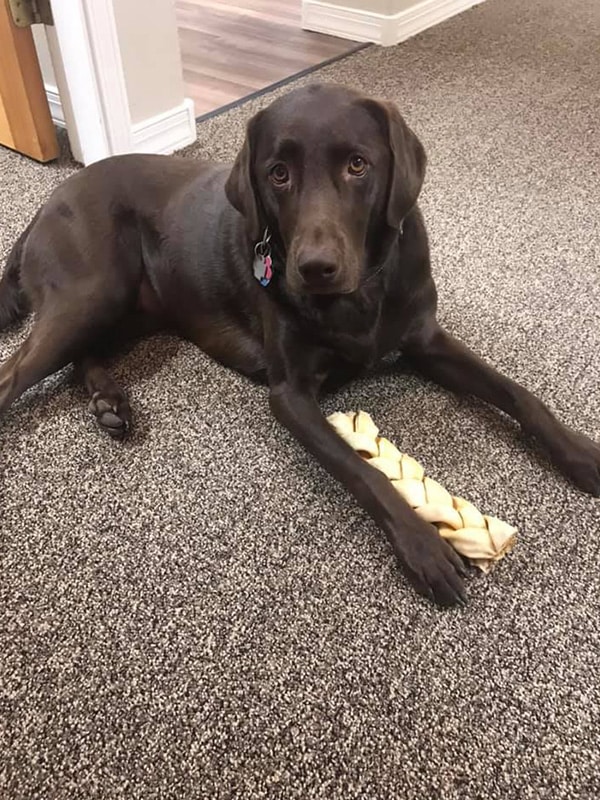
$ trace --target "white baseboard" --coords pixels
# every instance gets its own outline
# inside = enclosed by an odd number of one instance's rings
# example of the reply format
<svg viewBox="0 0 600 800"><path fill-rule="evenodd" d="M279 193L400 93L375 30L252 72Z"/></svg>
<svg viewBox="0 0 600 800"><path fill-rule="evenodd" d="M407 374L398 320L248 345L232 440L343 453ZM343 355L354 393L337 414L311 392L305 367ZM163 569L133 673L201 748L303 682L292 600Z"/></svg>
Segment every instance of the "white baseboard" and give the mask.
<svg viewBox="0 0 600 800"><path fill-rule="evenodd" d="M394 43L401 42L462 12L476 5L481 4L485 0L422 0L411 7L395 16L395 30Z"/></svg>
<svg viewBox="0 0 600 800"><path fill-rule="evenodd" d="M196 138L196 127L193 100L186 98L183 103L165 112L132 125L131 130L131 143L130 152L146 153L169 154L194 142ZM57 87L51 84L44 84L53 122L59 127L66 128L64 112Z"/></svg>
<svg viewBox="0 0 600 800"><path fill-rule="evenodd" d="M181 104L165 112L132 125L131 138L131 151L141 153L169 154L190 144L196 140L196 126L193 101L187 97Z"/></svg>
<svg viewBox="0 0 600 800"><path fill-rule="evenodd" d="M338 6L319 0L302 0L302 28L308 30L362 42L374 42L382 45L382 38L384 25L389 19L386 15Z"/></svg>
<svg viewBox="0 0 600 800"><path fill-rule="evenodd" d="M385 46L397 44L485 0L416 0L413 6L392 15L388 15L340 6L321 0L303 0L302 15L302 28L309 30L363 42L372 42Z"/></svg>
<svg viewBox="0 0 600 800"><path fill-rule="evenodd" d="M45 90L48 103L50 110L52 120L55 125L62 128L66 127L65 117L57 86L50 84L45 84Z"/></svg>

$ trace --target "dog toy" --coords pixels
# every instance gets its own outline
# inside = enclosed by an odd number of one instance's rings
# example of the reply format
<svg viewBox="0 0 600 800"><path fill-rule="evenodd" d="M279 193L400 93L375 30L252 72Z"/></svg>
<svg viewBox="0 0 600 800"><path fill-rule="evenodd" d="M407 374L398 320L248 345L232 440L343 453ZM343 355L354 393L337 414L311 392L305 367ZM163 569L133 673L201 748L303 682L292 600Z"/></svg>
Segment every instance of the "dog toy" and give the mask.
<svg viewBox="0 0 600 800"><path fill-rule="evenodd" d="M361 411L345 413L337 412L328 417L329 422L340 436L371 465L381 471L391 480L392 484L421 518L435 525L441 535L460 554L485 573L489 572L494 564L511 550L515 541L517 530L506 523L494 517L484 515L471 503L459 497L454 497L436 481L425 476L423 467L413 458L400 452L389 440L379 436L379 430L368 413Z"/></svg>

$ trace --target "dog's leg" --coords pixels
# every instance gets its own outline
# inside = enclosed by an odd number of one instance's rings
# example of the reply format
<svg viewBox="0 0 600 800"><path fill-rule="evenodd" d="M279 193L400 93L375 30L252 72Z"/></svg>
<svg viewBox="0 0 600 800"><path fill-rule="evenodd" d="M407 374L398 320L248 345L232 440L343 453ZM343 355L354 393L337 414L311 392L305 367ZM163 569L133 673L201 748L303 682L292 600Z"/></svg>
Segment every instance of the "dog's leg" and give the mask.
<svg viewBox="0 0 600 800"><path fill-rule="evenodd" d="M253 379L263 382L266 371L264 348L258 339L242 329L236 321L223 315L185 321L179 328L184 336L195 344L213 359Z"/></svg>
<svg viewBox="0 0 600 800"><path fill-rule="evenodd" d="M95 417L99 427L115 439L123 439L131 429L131 411L127 396L114 380L98 356L87 355L77 363L76 369L90 396L89 410Z"/></svg>
<svg viewBox="0 0 600 800"><path fill-rule="evenodd" d="M13 402L29 388L77 358L96 337L100 328L98 323L99 317L82 306L73 310L72 303L68 308L54 307L51 312L41 309L28 337L13 356L0 366L0 414L4 412Z"/></svg>
<svg viewBox="0 0 600 800"><path fill-rule="evenodd" d="M4 412L21 394L39 381L67 365L71 359L72 346L73 342L71 332L59 326L53 327L49 321L36 322L29 336L14 355L0 367L0 413Z"/></svg>
<svg viewBox="0 0 600 800"><path fill-rule="evenodd" d="M123 440L132 428L131 410L126 393L114 380L106 368L105 359L119 352L126 351L139 339L160 332L165 326L163 318L140 312L131 312L115 322L111 329L101 341L95 341L93 348L76 363L76 372L90 395L89 411L95 416L98 426L113 438Z"/></svg>
<svg viewBox="0 0 600 800"><path fill-rule="evenodd" d="M270 404L274 415L319 462L351 492L359 503L382 528L413 586L421 593L442 605L451 605L465 600L461 577L464 572L461 560L439 535L433 526L421 520L399 494L385 475L368 464L338 435L324 417L312 392L287 382L271 385Z"/></svg>
<svg viewBox="0 0 600 800"><path fill-rule="evenodd" d="M518 421L525 432L534 436L548 452L551 458L561 471L581 489L596 496L600 496L600 447L586 437L571 430L557 420L545 404L523 387L493 369L440 327L436 326L425 335L409 342L403 349L404 354L417 370L441 385L458 393L474 395L497 407Z"/></svg>

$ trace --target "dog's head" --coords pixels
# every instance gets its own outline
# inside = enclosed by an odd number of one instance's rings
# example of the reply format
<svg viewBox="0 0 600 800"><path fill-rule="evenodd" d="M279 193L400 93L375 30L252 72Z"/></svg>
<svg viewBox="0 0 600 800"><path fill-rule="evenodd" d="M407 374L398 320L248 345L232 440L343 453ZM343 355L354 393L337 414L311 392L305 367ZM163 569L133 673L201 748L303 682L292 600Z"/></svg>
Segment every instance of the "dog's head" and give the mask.
<svg viewBox="0 0 600 800"><path fill-rule="evenodd" d="M297 90L277 100L250 120L244 145L236 160L226 185L226 194L232 205L245 217L249 234L258 243L267 225L285 252L286 281L290 291L303 294L329 294L354 292L383 257L383 244L400 229L403 219L416 203L424 178L426 160L423 147L393 104L371 99L355 91L336 85L311 85Z"/></svg>

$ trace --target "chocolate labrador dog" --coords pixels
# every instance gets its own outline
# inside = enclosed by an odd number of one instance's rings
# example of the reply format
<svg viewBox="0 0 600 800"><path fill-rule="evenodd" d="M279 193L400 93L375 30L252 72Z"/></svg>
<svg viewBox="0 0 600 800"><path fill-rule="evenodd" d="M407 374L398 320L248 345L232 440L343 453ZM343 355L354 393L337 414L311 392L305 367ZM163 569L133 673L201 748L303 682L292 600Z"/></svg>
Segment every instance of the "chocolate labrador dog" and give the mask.
<svg viewBox="0 0 600 800"><path fill-rule="evenodd" d="M429 524L420 520L381 472L368 465L332 429L319 409L317 394L329 382L347 379L398 350L420 373L457 392L476 395L512 416L544 446L559 469L584 491L600 494L600 447L561 424L539 399L483 362L438 325L425 226L416 204L423 181L426 161L423 147L393 105L335 85L313 85L290 93L250 119L245 143L232 167L159 156L132 155L110 158L77 172L55 191L14 246L0 285L0 327L4 327L33 309L36 321L28 338L0 369L0 411L6 409L26 389L68 363L74 361L91 396L90 408L102 428L114 437L122 437L132 422L127 397L107 371L102 360L129 337L164 328L175 330L228 367L269 383L272 414L343 484L383 530L413 586L443 606L464 601L462 562Z"/></svg>

